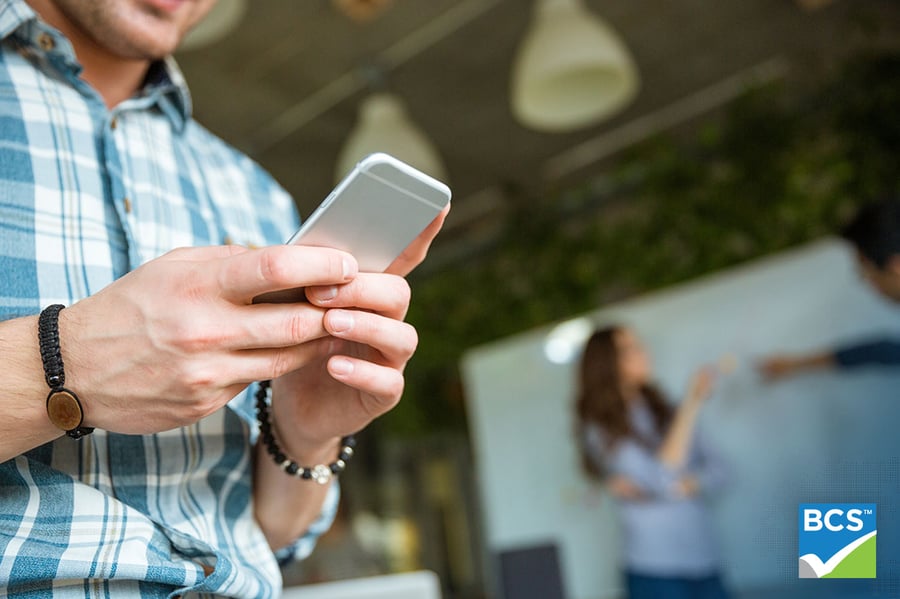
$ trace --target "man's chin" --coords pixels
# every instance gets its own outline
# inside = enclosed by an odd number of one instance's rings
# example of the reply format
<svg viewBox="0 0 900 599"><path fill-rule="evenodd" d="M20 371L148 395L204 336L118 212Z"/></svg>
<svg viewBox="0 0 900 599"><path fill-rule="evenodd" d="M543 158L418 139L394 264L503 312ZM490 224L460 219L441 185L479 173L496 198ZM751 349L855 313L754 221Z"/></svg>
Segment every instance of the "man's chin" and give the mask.
<svg viewBox="0 0 900 599"><path fill-rule="evenodd" d="M153 61L162 59L174 53L181 41L179 36L153 36L135 37L130 40L122 47L118 48L118 54L124 58L139 60L148 60Z"/></svg>

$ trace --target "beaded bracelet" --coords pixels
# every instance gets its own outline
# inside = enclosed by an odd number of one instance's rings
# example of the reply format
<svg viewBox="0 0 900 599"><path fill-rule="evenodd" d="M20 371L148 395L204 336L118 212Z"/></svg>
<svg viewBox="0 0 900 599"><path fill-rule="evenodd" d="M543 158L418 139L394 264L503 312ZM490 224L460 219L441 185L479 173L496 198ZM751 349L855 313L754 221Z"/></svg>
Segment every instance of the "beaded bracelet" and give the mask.
<svg viewBox="0 0 900 599"><path fill-rule="evenodd" d="M275 438L269 415L270 401L269 393L270 381L260 381L256 396L256 408L260 431L260 438L265 445L267 451L278 465L288 474L304 480L310 480L323 485L328 483L333 475L337 475L345 469L347 463L353 455L356 441L352 434L341 438L341 447L337 459L329 465L320 464L310 467L301 466L295 461L287 457L277 442Z"/></svg>

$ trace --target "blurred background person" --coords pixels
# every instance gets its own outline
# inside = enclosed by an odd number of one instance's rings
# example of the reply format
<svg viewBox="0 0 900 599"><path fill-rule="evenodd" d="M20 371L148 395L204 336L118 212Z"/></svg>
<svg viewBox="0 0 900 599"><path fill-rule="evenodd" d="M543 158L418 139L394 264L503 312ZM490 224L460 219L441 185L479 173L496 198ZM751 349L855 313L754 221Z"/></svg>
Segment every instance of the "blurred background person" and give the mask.
<svg viewBox="0 0 900 599"><path fill-rule="evenodd" d="M627 327L615 326L594 332L588 341L581 358L576 405L585 469L594 476L600 478L617 501L623 539L623 562L627 595L632 599L721 599L729 596L721 580L718 548L706 499L721 487L725 479L724 465L697 434L697 418L712 389L714 373L710 368L699 370L693 378L686 396L679 406L673 406L654 385L649 356L634 332Z"/></svg>
<svg viewBox="0 0 900 599"><path fill-rule="evenodd" d="M864 206L840 234L855 247L861 275L880 295L895 303L900 303L900 199L893 198ZM900 336L875 338L799 355L774 355L763 359L758 367L768 379L776 379L810 371L834 368L846 369L868 365L883 365L900 366Z"/></svg>

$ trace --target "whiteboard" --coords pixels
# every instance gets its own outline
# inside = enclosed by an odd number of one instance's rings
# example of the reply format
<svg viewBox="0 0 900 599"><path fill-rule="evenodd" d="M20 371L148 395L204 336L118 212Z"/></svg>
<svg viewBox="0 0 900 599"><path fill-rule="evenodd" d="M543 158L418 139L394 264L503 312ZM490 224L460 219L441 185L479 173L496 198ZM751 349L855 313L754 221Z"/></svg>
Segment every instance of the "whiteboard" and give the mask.
<svg viewBox="0 0 900 599"><path fill-rule="evenodd" d="M569 343L577 349L593 325L621 322L635 328L650 350L658 382L676 401L696 367L728 357L737 367L721 380L701 419L701 427L730 466L732 483L712 503L727 582L733 590L789 588L797 584L797 504L801 502L897 502L900 438L894 430L900 409L900 369L876 368L805 375L772 385L760 380L752 364L761 356L776 352L804 352L876 334L900 334L900 312L869 290L857 276L853 255L841 241L828 239L584 315L472 349L461 359L488 549L492 553L551 541L558 544L566 588L571 599L615 598L620 589L618 537L614 508L608 497L582 474L573 432L573 382L578 353L558 364L546 357L549 338L559 354L559 330L576 331ZM878 556L890 554L898 540L879 539ZM879 511L879 529L898 510Z"/></svg>

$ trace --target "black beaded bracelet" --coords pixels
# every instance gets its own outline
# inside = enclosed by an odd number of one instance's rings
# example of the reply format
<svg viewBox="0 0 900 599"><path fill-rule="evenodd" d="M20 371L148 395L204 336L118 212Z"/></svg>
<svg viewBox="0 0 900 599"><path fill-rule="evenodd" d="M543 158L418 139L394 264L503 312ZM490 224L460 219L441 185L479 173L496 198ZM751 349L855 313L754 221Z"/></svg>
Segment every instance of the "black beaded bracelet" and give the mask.
<svg viewBox="0 0 900 599"><path fill-rule="evenodd" d="M353 457L356 441L353 435L344 436L340 442L341 447L337 459L329 465L320 464L310 467L301 466L295 461L286 456L275 438L269 415L270 401L269 395L270 381L260 381L256 395L256 409L260 430L260 439L275 462L288 474L304 480L310 480L323 485L328 483L334 475L340 474L346 467L347 462Z"/></svg>
<svg viewBox="0 0 900 599"><path fill-rule="evenodd" d="M44 309L40 314L38 324L38 335L40 352L46 381L50 389L46 402L46 408L49 420L57 427L65 431L68 436L75 440L93 432L94 428L82 426L83 418L83 408L77 395L72 390L65 388L65 374L59 340L58 319L60 311L65 307L60 304L54 304Z"/></svg>

